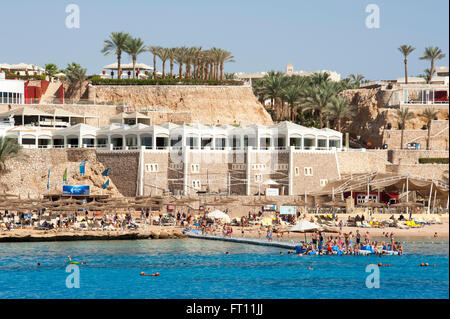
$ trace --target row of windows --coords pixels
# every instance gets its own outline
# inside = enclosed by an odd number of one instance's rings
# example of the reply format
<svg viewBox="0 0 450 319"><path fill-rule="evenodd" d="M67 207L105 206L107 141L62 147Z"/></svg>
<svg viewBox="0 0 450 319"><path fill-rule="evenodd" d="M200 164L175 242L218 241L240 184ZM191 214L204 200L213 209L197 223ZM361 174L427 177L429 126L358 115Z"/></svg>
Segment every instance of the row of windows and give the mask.
<svg viewBox="0 0 450 319"><path fill-rule="evenodd" d="M149 163L151 164L146 164L145 167L147 172L158 172L160 166L156 163ZM304 175L307 176L313 176L313 174L312 167L304 167ZM192 183L192 187L197 189L201 189L201 184L199 180L193 180ZM254 175L254 181L258 183L262 182L262 175L264 174L259 173ZM194 174L199 172L199 164L191 164L191 170ZM320 182L320 186L324 186L328 183L328 179L321 179ZM182 164L175 164L173 163L169 165L173 167L174 168L182 168ZM300 171L299 167L295 167L295 176L299 176ZM233 164L236 165L246 165L244 164Z"/></svg>
<svg viewBox="0 0 450 319"><path fill-rule="evenodd" d="M4 92L0 92L0 104L23 104L23 95L22 93Z"/></svg>
<svg viewBox="0 0 450 319"><path fill-rule="evenodd" d="M172 163L168 165L170 166L169 167L170 169L179 170L183 168L183 163Z"/></svg>
<svg viewBox="0 0 450 319"><path fill-rule="evenodd" d="M145 164L146 172L158 172L158 163ZM191 164L191 173L200 173L200 164ZM233 170L245 170L247 164L233 164L232 167ZM183 169L183 163L171 163L169 166L170 169ZM304 176L313 176L313 171L312 167L304 167ZM288 164L277 164L276 167L277 170L288 170ZM265 164L252 164L253 169L265 169ZM295 166L294 170L295 176L300 176L300 168ZM255 176L260 175L262 174L256 174Z"/></svg>
<svg viewBox="0 0 450 319"><path fill-rule="evenodd" d="M192 180L192 187L195 189L200 190L201 188L201 184L200 180Z"/></svg>
<svg viewBox="0 0 450 319"><path fill-rule="evenodd" d="M232 164L232 170L245 170L247 166L245 165L247 164Z"/></svg>

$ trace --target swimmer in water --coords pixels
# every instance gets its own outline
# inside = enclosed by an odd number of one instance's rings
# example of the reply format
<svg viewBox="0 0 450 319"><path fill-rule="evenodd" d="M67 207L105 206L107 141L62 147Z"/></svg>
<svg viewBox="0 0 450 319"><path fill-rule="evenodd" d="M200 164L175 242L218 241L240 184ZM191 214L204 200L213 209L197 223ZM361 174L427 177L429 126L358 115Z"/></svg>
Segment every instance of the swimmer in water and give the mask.
<svg viewBox="0 0 450 319"><path fill-rule="evenodd" d="M69 264L73 263L74 264L79 262L72 261L71 256L68 256L69 262L68 261ZM82 265L86 264L86 261L84 261L79 264L83 264Z"/></svg>
<svg viewBox="0 0 450 319"><path fill-rule="evenodd" d="M40 263L38 261L37 266L40 266Z"/></svg>
<svg viewBox="0 0 450 319"><path fill-rule="evenodd" d="M154 274L146 274L143 272L141 272L140 275L143 276L159 276L160 275L159 272L157 272Z"/></svg>

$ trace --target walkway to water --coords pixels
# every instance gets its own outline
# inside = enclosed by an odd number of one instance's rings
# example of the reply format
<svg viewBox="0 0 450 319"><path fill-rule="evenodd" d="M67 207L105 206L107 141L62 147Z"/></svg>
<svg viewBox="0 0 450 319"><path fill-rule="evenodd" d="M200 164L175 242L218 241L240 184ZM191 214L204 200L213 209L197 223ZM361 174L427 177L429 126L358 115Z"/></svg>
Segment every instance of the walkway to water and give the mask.
<svg viewBox="0 0 450 319"><path fill-rule="evenodd" d="M298 244L291 243L287 242L281 242L256 239L246 238L237 238L217 236L205 235L198 234L193 232L188 232L184 233L189 237L192 238L223 241L241 243L248 244L265 246L276 247L287 249L295 250L295 248Z"/></svg>

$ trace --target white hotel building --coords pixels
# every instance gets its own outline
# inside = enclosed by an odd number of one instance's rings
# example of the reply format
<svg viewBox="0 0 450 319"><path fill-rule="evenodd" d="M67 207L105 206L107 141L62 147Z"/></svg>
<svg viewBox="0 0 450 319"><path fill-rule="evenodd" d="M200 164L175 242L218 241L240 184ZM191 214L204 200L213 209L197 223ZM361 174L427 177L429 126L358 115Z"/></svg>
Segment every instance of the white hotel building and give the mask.
<svg viewBox="0 0 450 319"><path fill-rule="evenodd" d="M95 127L83 123L83 118L78 118L78 124L60 125L64 119L61 115L72 116L57 110L46 114L36 110L37 116L29 107L22 110L13 110L15 115L7 113L0 114L0 137L15 138L24 148L39 149L43 152L50 152L54 149L66 149L69 153L82 149L91 149L98 161L111 168L111 179L124 196L161 194L164 190L177 194L191 194L198 192L218 194L250 195L265 193L267 188L277 189L280 195L300 195L320 189L331 179L340 177L337 153L342 150L342 133L327 128L321 129L309 128L289 122L283 122L270 126L255 125L242 126L224 125L218 126L195 123L189 124L166 123L162 125L145 125L138 120L146 120L143 115L133 114L137 124L112 123L105 127ZM15 120L26 124L14 125Z"/></svg>
<svg viewBox="0 0 450 319"><path fill-rule="evenodd" d="M0 72L0 104L24 104L24 81L20 80L9 80L5 79L5 73Z"/></svg>

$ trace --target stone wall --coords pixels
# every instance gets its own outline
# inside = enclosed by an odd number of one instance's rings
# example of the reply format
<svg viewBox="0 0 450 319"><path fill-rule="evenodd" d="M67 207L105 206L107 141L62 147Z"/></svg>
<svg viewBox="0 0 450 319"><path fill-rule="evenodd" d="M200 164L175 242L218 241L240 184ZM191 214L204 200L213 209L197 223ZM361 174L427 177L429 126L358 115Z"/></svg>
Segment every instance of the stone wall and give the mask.
<svg viewBox="0 0 450 319"><path fill-rule="evenodd" d="M339 178L339 169L335 154L333 153L326 154L322 153L316 153L294 152L293 167L294 165L293 174L293 194L304 194L306 190L307 193L318 191L322 188L321 184L321 180L326 180L327 183L330 180ZM310 167L312 170L312 176L308 176L305 173L305 167Z"/></svg>
<svg viewBox="0 0 450 319"><path fill-rule="evenodd" d="M449 151L431 150L389 150L388 154L389 161L393 164L419 164L419 158L449 158Z"/></svg>
<svg viewBox="0 0 450 319"><path fill-rule="evenodd" d="M143 189L144 195L159 195L163 194L164 190L169 189L169 184L168 179L173 179L177 177L170 175L169 164L169 153L165 151L144 151L143 158L144 161L143 166L144 175L143 178ZM152 164L157 164L158 166L157 171L155 172L150 171L150 167L148 165Z"/></svg>
<svg viewBox="0 0 450 319"><path fill-rule="evenodd" d="M356 151L344 152L337 152L337 156L341 175L348 175L353 174L368 173L376 171L380 172L384 172L388 163L388 154L387 150L367 150L364 152L354 150Z"/></svg>
<svg viewBox="0 0 450 319"><path fill-rule="evenodd" d="M137 192L137 184L139 160L139 151L97 151L97 160L105 167L110 169L110 179L117 187L117 188L123 196L136 196Z"/></svg>
<svg viewBox="0 0 450 319"><path fill-rule="evenodd" d="M131 107L131 109L140 111L149 109L161 111L148 113L153 119L153 123L157 124L170 121L175 122L187 122L198 121L205 124L249 124L256 123L264 125L273 124L270 116L254 95L251 87L245 86L121 86L101 85L99 86L89 86L89 99L94 100L98 103L105 103L124 104Z"/></svg>
<svg viewBox="0 0 450 319"><path fill-rule="evenodd" d="M449 150L449 120L439 120L431 122L430 145L431 150ZM428 135L428 129L404 129L404 143L403 148L406 148L408 143L419 143L422 149L426 149L426 143ZM387 144L389 149L400 149L401 139L401 130L385 130L383 133L383 144Z"/></svg>
<svg viewBox="0 0 450 319"><path fill-rule="evenodd" d="M105 168L102 164L97 161L95 150L69 149L49 149L45 150L37 149L24 149L22 157L9 160L6 162L7 170L0 174L0 193L4 191L22 196L23 198L29 195L33 198L49 192L54 193L61 193L64 184L63 179L64 172L67 167L67 185L91 185L91 194L98 194L107 193L116 196L121 196L113 181L106 191L101 188L108 178L101 175ZM85 175L84 177L80 176L79 171L79 165L82 160L87 160ZM50 168L50 189L47 190L48 171Z"/></svg>

